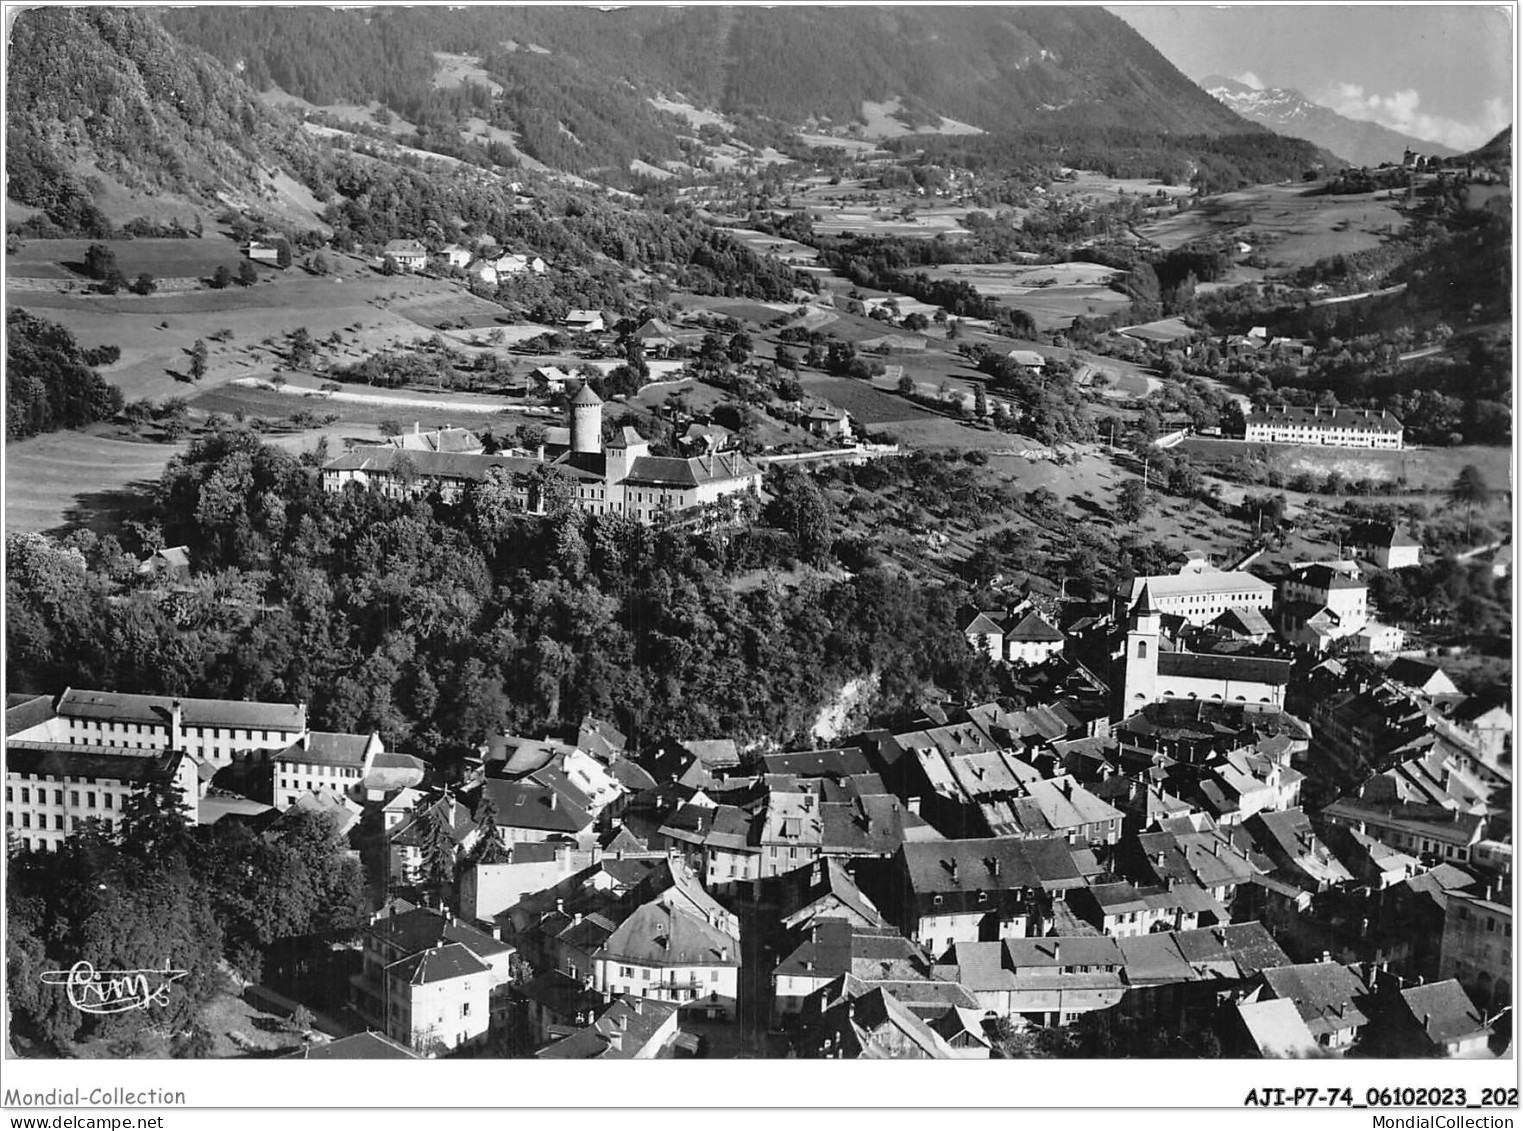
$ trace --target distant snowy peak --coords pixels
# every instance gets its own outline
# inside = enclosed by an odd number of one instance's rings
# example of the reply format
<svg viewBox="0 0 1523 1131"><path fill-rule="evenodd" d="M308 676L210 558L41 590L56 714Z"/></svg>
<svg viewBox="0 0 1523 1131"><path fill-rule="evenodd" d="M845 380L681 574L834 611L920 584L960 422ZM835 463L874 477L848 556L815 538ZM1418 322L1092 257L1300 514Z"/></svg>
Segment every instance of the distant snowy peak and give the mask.
<svg viewBox="0 0 1523 1131"><path fill-rule="evenodd" d="M1278 133L1311 141L1355 165L1377 165L1384 161L1399 162L1407 149L1431 155L1450 156L1456 152L1436 143L1416 139L1372 122L1353 120L1310 100L1293 88L1256 88L1234 79L1221 76L1210 76L1200 83L1207 92L1243 118L1263 125Z"/></svg>

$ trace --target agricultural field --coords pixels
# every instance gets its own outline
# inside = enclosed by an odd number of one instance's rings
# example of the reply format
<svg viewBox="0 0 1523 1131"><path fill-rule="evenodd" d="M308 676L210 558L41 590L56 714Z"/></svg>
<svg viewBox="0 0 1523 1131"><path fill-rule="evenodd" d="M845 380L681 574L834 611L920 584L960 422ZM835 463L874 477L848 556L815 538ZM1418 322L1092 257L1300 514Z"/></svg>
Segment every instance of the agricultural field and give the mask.
<svg viewBox="0 0 1523 1131"><path fill-rule="evenodd" d="M1411 487L1431 492L1445 492L1464 466L1475 464L1493 490L1510 490L1510 449L1497 447L1465 446L1450 448L1417 448L1398 451L1378 451L1299 445L1263 444L1189 437L1176 449L1205 464L1219 463L1247 457L1270 460L1288 476L1307 471L1324 475L1336 471L1348 480L1371 479L1390 481L1404 477Z"/></svg>
<svg viewBox="0 0 1523 1131"><path fill-rule="evenodd" d="M86 280L84 266L86 251L92 244L102 243L114 252L119 267L129 281L146 272L158 279L186 277L207 279L221 264L237 270L243 258L236 243L222 236L210 234L200 239L144 239L100 241L63 239L23 241L17 251L6 256L6 273L9 278L28 279ZM187 214L181 221L190 224L193 218ZM265 266L261 271L267 275L271 269Z"/></svg>
<svg viewBox="0 0 1523 1131"><path fill-rule="evenodd" d="M1156 198L1160 193L1171 200L1192 196L1193 190L1189 185L1166 185L1156 180L1137 178L1115 178L1091 171L1073 171L1076 175L1074 180L1053 182L1046 187L1050 194L1100 204L1113 203L1121 199L1143 197Z"/></svg>
<svg viewBox="0 0 1523 1131"><path fill-rule="evenodd" d="M1094 315L1104 316L1129 307L1130 299L1108 285L1122 274L1114 269L1091 263L1035 264L1013 263L951 265L934 268L925 272L934 278L962 281L974 286L980 294L1027 313L1036 321L1039 330L1048 331L1067 328L1076 317Z"/></svg>
<svg viewBox="0 0 1523 1131"><path fill-rule="evenodd" d="M1402 230L1407 220L1390 204L1388 192L1343 196L1312 195L1323 186L1319 182L1259 186L1205 199L1187 211L1138 228L1138 234L1156 246L1169 251L1197 239L1238 232L1268 260L1272 274L1297 269L1336 254L1348 254L1378 247L1387 235Z"/></svg>
<svg viewBox="0 0 1523 1131"><path fill-rule="evenodd" d="M250 288L202 289L138 296L124 293L113 296L51 291L12 291L9 303L65 325L85 348L113 344L122 351L119 361L100 370L130 400L185 395L240 377L269 375L284 362L280 339L302 326L327 345L328 355L335 364L349 364L379 350L424 341L441 321L491 325L506 313L449 282L415 276L384 277L359 258L335 256L335 274L317 278L295 268L283 272L263 267L260 282ZM209 347L208 372L195 386L189 380L188 350L198 338ZM76 241L48 241L54 263L67 262ZM211 241L143 241L125 241L125 249L149 244L194 245ZM482 314L497 311L491 322L483 322ZM119 253L125 271L132 264Z"/></svg>
<svg viewBox="0 0 1523 1131"><path fill-rule="evenodd" d="M953 214L952 210L918 210L906 219L901 213L872 207L847 207L826 211L812 205L810 211L821 216L814 223L814 230L821 235L843 235L850 234L889 237L933 239L939 236L961 236L970 233L959 224L961 216ZM963 216L969 210L958 210Z"/></svg>
<svg viewBox="0 0 1523 1131"><path fill-rule="evenodd" d="M185 444L150 443L114 439L88 432L63 431L4 444L5 496L5 528L7 532L47 532L80 525L102 533L116 531L121 521L148 506L146 490L157 479L172 457L185 449Z"/></svg>
<svg viewBox="0 0 1523 1131"><path fill-rule="evenodd" d="M868 428L876 428L882 425L938 418L934 414L913 404L902 398L876 388L865 382L850 378L829 376L812 373L801 374L800 381L806 392L824 399L850 413L853 420Z"/></svg>
<svg viewBox="0 0 1523 1131"><path fill-rule="evenodd" d="M469 81L485 86L495 95L502 94L503 88L481 66L482 59L473 56L435 51L434 56L437 67L431 83L437 89L455 89Z"/></svg>

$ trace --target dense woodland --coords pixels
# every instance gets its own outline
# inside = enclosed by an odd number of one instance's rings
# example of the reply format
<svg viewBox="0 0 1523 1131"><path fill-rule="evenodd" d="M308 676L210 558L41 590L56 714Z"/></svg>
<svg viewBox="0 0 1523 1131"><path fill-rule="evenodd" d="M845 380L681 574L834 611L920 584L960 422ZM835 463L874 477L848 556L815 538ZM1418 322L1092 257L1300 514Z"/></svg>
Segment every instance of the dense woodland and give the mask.
<svg viewBox="0 0 1523 1131"><path fill-rule="evenodd" d="M80 1042L102 1042L114 1058L164 1054L150 1043L154 1034L174 1034L169 1053L186 1057L210 1057L213 1037L196 1019L201 1009L224 986L224 967L251 981L260 979L266 957L277 945L297 939L345 937L366 923L369 909L362 870L326 815L293 814L270 839L254 835L236 821L209 826L186 825L178 809L181 798L166 787L139 792L125 802L117 827L109 831L90 821L58 851L18 851L9 858L6 889L8 998L14 1037L37 1041L65 1056ZM81 960L100 970L185 970L161 1007L120 1013L84 1013L40 979L44 971L67 970Z"/></svg>
<svg viewBox="0 0 1523 1131"><path fill-rule="evenodd" d="M985 690L992 676L955 631L956 594L873 569L842 581L818 574L791 588L768 582L738 594L730 584L736 571L802 559L829 565L834 521L828 501L801 476L751 530L705 533L645 527L621 516L564 512L545 519L514 512L510 491L485 483L459 506L323 493L312 468L245 431L229 429L199 440L167 470L157 492L163 537L190 545L201 576L195 593L172 599L130 588L127 600L110 600L133 566L113 540L80 534L61 549L33 535L10 538L7 662L13 688L51 689L66 683L133 690L310 702L314 728L347 732L379 730L393 746L425 753L477 741L497 726L527 733L576 721L587 711L611 718L638 741L671 734L786 739L804 735L822 706L850 679L877 674L876 710L893 717L907 710L930 685Z"/></svg>
<svg viewBox="0 0 1523 1131"><path fill-rule="evenodd" d="M92 367L114 359L115 349L83 350L68 329L14 307L7 314L7 360L5 378L7 408L6 439L18 439L54 430L79 428L98 420L110 419L123 409L124 400L120 390L103 379Z"/></svg>

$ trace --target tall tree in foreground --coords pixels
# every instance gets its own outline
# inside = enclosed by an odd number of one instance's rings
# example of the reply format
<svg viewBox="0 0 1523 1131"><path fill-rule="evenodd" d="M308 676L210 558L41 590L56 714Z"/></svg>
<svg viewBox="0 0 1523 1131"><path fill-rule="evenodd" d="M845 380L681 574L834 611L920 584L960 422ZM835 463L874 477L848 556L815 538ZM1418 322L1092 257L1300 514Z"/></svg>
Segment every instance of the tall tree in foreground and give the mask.
<svg viewBox="0 0 1523 1131"><path fill-rule="evenodd" d="M1466 465L1460 472L1451 486L1448 495L1450 502L1465 508L1467 519L1467 545L1471 538L1473 526L1473 511L1478 506L1484 506L1490 497L1491 489L1479 469L1474 465Z"/></svg>

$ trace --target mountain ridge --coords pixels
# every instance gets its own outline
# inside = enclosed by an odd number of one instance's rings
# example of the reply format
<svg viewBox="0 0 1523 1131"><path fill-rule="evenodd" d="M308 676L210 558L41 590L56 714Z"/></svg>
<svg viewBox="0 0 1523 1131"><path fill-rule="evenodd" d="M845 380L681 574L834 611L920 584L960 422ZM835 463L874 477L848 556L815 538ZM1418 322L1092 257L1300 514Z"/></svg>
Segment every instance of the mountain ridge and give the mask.
<svg viewBox="0 0 1523 1131"><path fill-rule="evenodd" d="M1374 122L1351 119L1307 98L1301 91L1288 87L1255 88L1225 76L1213 75L1202 79L1199 86L1240 116L1283 135L1310 141L1356 166L1375 166L1385 162L1400 162L1406 150L1444 157L1456 156L1459 152L1440 144L1412 137Z"/></svg>

